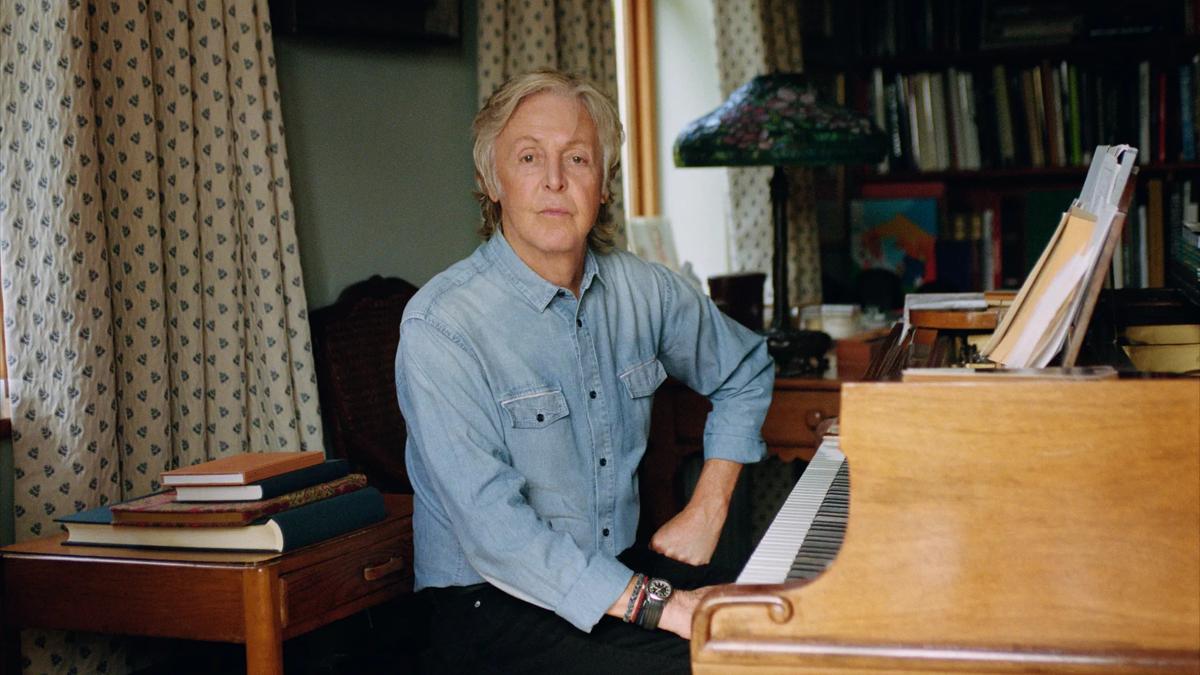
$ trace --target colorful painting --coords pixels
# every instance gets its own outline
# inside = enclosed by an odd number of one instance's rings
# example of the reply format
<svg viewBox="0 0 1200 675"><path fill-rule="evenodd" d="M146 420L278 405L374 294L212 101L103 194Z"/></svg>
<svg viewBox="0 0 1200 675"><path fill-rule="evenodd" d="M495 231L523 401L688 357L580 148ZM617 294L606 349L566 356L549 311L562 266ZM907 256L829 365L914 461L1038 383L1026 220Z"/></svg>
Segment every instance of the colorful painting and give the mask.
<svg viewBox="0 0 1200 675"><path fill-rule="evenodd" d="M900 276L905 292L909 292L936 278L936 263L935 256L938 213L937 200L930 198L907 199L858 199L851 202L851 254L855 270L884 269L892 271Z"/></svg>

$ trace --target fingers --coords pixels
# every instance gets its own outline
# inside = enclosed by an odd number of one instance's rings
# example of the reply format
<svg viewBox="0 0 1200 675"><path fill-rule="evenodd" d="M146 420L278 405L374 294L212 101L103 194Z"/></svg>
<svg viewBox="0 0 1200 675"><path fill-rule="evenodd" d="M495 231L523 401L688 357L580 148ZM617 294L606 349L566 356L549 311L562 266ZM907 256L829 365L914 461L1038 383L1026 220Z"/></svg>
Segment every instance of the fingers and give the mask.
<svg viewBox="0 0 1200 675"><path fill-rule="evenodd" d="M665 537L656 536L651 539L650 546L651 550L678 561L695 566L703 565L709 563L715 549L715 542L699 541L695 539L686 540L682 545Z"/></svg>

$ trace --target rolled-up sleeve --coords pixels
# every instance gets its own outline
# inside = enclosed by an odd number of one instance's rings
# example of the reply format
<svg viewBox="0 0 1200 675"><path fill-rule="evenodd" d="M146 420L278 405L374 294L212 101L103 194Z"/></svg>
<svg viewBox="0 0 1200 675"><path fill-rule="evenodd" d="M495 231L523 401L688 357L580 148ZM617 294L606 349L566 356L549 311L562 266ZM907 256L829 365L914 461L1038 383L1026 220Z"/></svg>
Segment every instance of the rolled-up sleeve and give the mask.
<svg viewBox="0 0 1200 675"><path fill-rule="evenodd" d="M482 577L510 594L550 609L580 629L589 632L625 589L633 572L609 554L584 551L568 533L553 530L525 499L526 479L514 466L504 439L502 414L489 388L484 368L465 341L452 329L427 316L406 317L396 358L397 393L412 441L408 447L419 454L430 489L449 520L471 567Z"/></svg>
<svg viewBox="0 0 1200 675"><path fill-rule="evenodd" d="M660 358L669 374L709 399L714 406L705 423L704 459L722 459L743 463L758 462L767 455L761 431L771 400L774 381L774 363L767 351L765 338L725 316L710 299L661 266L654 266L659 281L665 318L660 350Z"/></svg>

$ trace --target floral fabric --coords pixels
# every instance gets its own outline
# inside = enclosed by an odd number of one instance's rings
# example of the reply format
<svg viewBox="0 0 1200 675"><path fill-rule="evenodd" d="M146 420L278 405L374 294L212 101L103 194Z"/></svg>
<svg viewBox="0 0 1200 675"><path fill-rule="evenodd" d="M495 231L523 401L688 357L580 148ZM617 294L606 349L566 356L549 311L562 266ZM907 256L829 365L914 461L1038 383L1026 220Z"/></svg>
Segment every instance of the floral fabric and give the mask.
<svg viewBox="0 0 1200 675"><path fill-rule="evenodd" d="M320 449L322 441L266 0L218 0L115 2L7 0L0 2L0 252L12 403L16 537L23 540L56 532L55 517L159 489L158 476L168 468L246 451ZM121 672L130 666L107 642L24 633L25 672Z"/></svg>

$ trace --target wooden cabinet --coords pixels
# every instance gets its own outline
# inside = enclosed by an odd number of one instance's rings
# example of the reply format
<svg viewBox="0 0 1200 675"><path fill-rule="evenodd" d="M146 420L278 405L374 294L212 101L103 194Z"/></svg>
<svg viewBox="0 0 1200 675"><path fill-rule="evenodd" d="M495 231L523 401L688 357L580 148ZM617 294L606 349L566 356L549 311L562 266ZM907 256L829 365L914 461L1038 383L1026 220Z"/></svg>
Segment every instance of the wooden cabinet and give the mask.
<svg viewBox="0 0 1200 675"><path fill-rule="evenodd" d="M657 392L654 404L648 450L641 469L642 533L651 532L675 514L682 505L683 489L676 477L682 461L691 454L702 452L705 421L711 406L706 399L678 382L670 380ZM821 421L838 415L840 382L833 380L783 378L776 380L772 403L763 427L763 435L770 453L786 461L811 459L818 444L815 431Z"/></svg>

